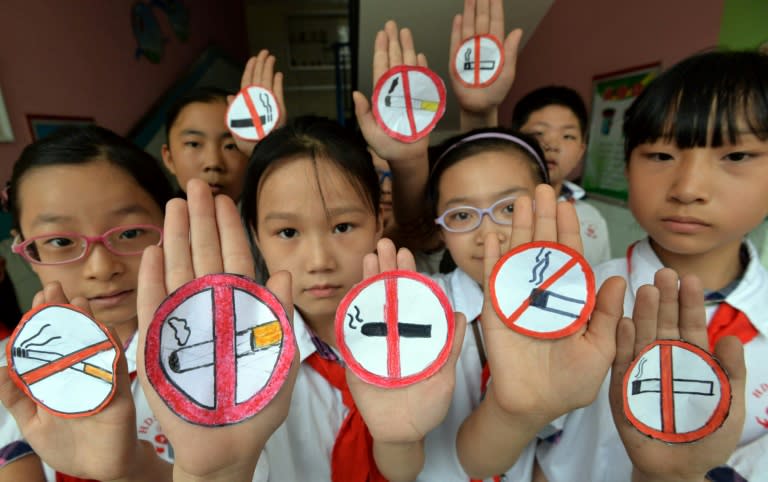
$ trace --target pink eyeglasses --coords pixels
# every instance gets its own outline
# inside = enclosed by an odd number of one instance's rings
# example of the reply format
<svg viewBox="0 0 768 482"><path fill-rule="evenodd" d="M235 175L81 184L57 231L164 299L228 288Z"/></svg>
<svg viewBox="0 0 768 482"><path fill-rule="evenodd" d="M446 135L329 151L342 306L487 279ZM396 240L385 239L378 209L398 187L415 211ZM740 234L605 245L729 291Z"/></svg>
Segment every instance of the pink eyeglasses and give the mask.
<svg viewBox="0 0 768 482"><path fill-rule="evenodd" d="M41 265L59 265L74 262L83 258L88 254L95 243L100 243L113 254L121 256L140 255L146 247L162 245L163 231L159 226L144 224L119 226L111 229L98 236L87 236L79 233L65 232L60 232L41 235L22 241L20 235L16 237L12 246L12 251L31 263Z"/></svg>

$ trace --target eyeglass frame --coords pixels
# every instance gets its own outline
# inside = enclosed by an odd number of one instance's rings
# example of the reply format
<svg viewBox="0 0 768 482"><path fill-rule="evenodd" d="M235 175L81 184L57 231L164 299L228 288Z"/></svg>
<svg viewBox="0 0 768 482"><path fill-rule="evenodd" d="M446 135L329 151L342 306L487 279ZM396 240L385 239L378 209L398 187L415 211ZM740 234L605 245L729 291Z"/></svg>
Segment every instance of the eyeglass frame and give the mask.
<svg viewBox="0 0 768 482"><path fill-rule="evenodd" d="M478 208L474 206L465 205L461 206L457 206L446 210L440 216L434 220L435 224L439 225L448 232L457 233L467 233L476 230L482 223L484 216L488 215L493 222L498 225L507 226L512 225L512 220L508 223L504 222L500 222L493 216L493 209L503 202L508 202L512 200L516 200L519 196L510 196L496 201L486 208ZM457 230L448 227L444 217L450 213L463 209L468 209L480 214L479 215L477 223L471 228L464 230Z"/></svg>
<svg viewBox="0 0 768 482"><path fill-rule="evenodd" d="M389 178L391 182L393 178L392 172L391 170L375 169L379 179L379 184L381 187L387 178Z"/></svg>
<svg viewBox="0 0 768 482"><path fill-rule="evenodd" d="M11 251L20 256L28 262L38 265L47 266L51 266L68 264L79 261L86 257L91 251L92 246L97 243L102 245L111 253L118 256L134 256L142 253L143 251L128 253L122 253L114 251L109 243L105 241L109 235L117 231L129 228L138 228L145 229L149 228L159 233L160 237L159 242L153 246L161 246L164 239L164 233L161 227L151 224L128 224L111 228L100 235L94 236L89 236L81 233L73 232L54 232L35 236L27 240L21 241L21 234L18 233L11 246ZM64 261L48 263L36 260L29 256L26 249L33 242L42 238L54 238L56 237L66 237L84 239L86 244L81 254L76 258Z"/></svg>

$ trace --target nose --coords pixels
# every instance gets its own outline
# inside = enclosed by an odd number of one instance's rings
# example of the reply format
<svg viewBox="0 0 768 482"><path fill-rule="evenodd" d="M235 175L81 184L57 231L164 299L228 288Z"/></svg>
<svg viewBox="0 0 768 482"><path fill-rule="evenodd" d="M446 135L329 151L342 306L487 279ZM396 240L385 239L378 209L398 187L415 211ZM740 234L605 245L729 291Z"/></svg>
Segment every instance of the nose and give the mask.
<svg viewBox="0 0 768 482"><path fill-rule="evenodd" d="M391 193L392 189L392 181L390 177L386 177L381 183L381 191L384 193Z"/></svg>
<svg viewBox="0 0 768 482"><path fill-rule="evenodd" d="M204 154L203 168L205 172L213 171L216 172L221 172L225 170L224 156L218 146L214 143L208 142Z"/></svg>
<svg viewBox="0 0 768 482"><path fill-rule="evenodd" d="M104 281L108 281L121 274L126 269L120 256L113 254L102 243L97 243L92 246L90 251L86 256L84 274L86 278Z"/></svg>
<svg viewBox="0 0 768 482"><path fill-rule="evenodd" d="M475 231L475 243L482 246L488 233L494 232L497 236L502 249L506 250L506 243L509 236L509 231L511 230L511 226L498 224L493 221L488 213L484 213L479 226Z"/></svg>
<svg viewBox="0 0 768 482"><path fill-rule="evenodd" d="M555 151L559 150L559 136L553 133L545 132L540 137L541 142L541 146L544 151Z"/></svg>
<svg viewBox="0 0 768 482"><path fill-rule="evenodd" d="M316 236L307 236L304 241L306 244L306 268L308 273L320 273L332 271L335 267L335 256L332 250L330 241L324 236L318 235Z"/></svg>
<svg viewBox="0 0 768 482"><path fill-rule="evenodd" d="M692 154L677 163L675 167L675 174L673 178L673 182L668 192L669 199L682 204L700 203L708 201L710 196L710 191L709 189L712 172L710 164L696 154Z"/></svg>

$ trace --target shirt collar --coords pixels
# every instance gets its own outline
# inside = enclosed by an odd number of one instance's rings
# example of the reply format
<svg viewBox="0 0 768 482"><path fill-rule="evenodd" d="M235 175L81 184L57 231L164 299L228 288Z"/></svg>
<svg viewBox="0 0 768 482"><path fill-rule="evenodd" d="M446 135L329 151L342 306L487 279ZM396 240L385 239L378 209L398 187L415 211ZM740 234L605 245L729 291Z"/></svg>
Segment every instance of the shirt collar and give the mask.
<svg viewBox="0 0 768 482"><path fill-rule="evenodd" d="M447 276L449 276L448 284L450 288L450 293L454 311L463 313L469 323L481 314L482 310L484 297L481 286L460 268L457 268Z"/></svg>

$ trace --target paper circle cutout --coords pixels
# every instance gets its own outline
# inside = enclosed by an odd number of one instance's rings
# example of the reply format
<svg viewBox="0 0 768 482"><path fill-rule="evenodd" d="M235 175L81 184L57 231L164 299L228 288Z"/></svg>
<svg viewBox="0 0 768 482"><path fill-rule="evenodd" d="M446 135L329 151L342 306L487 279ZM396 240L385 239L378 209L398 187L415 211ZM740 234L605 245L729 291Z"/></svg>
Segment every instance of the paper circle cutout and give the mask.
<svg viewBox="0 0 768 482"><path fill-rule="evenodd" d="M493 35L478 35L464 40L455 53L452 65L452 73L464 87L479 88L485 87L495 82L501 73L505 60L503 47L500 41Z"/></svg>
<svg viewBox="0 0 768 482"><path fill-rule="evenodd" d="M292 329L283 307L273 294L249 278L230 274L211 274L196 279L182 286L166 298L156 312L148 330L145 348L145 361L148 380L169 408L188 421L199 425L218 426L237 423L255 415L273 399L287 378L296 348Z"/></svg>
<svg viewBox="0 0 768 482"><path fill-rule="evenodd" d="M243 88L228 107L226 119L227 126L232 134L241 139L252 142L259 141L268 135L276 127L281 115L279 105L273 92L263 87L254 85Z"/></svg>
<svg viewBox="0 0 768 482"><path fill-rule="evenodd" d="M335 325L336 339L343 359L356 376L371 384L387 388L404 387L421 381L435 374L446 362L452 346L455 330L453 312L446 295L436 283L427 277L411 271L397 270L385 272L362 281L345 295L336 312ZM398 336L393 335L395 326Z"/></svg>
<svg viewBox="0 0 768 482"><path fill-rule="evenodd" d="M30 398L53 414L67 418L84 417L100 412L113 398L116 388L116 369L119 355L118 343L109 331L78 307L71 305L46 304L34 308L25 314L9 339L6 347L9 373L12 379Z"/></svg>
<svg viewBox="0 0 768 482"><path fill-rule="evenodd" d="M587 321L592 312L595 302L595 288L594 275L588 263L583 256L574 250L558 243L539 241L524 244L506 253L495 265L489 279L492 304L498 316L513 330L531 337L546 339L554 339L568 336L579 330Z"/></svg>
<svg viewBox="0 0 768 482"><path fill-rule="evenodd" d="M645 348L630 365L624 377L623 386L624 414L634 427L647 436L669 443L684 443L696 441L709 435L718 429L727 418L731 401L731 386L727 375L716 359L700 348L687 342L676 340L658 340Z"/></svg>
<svg viewBox="0 0 768 482"><path fill-rule="evenodd" d="M404 142L414 142L428 135L443 115L446 107L446 91L443 81L432 71L424 67L401 65L390 69L380 78L375 87L372 100L374 117L379 125L389 136Z"/></svg>

